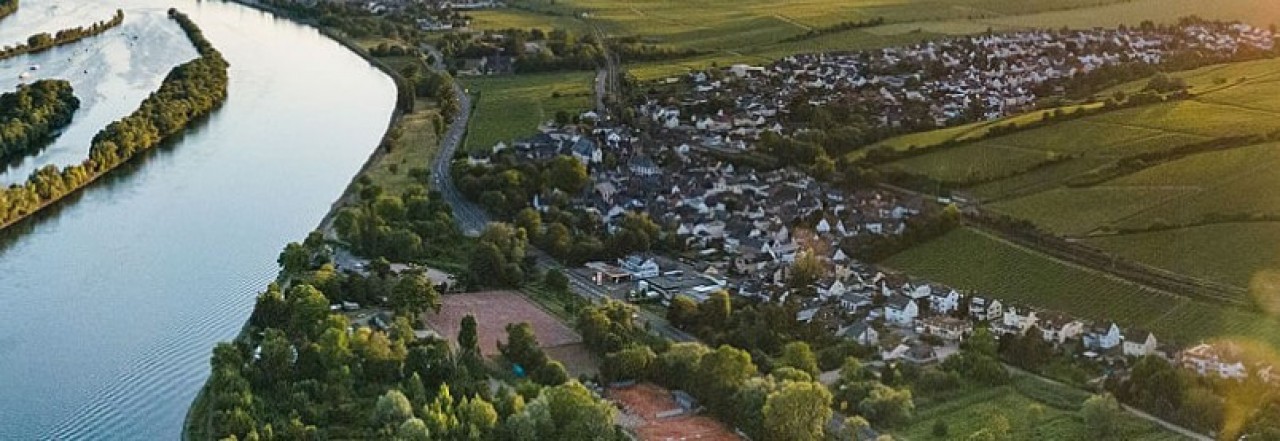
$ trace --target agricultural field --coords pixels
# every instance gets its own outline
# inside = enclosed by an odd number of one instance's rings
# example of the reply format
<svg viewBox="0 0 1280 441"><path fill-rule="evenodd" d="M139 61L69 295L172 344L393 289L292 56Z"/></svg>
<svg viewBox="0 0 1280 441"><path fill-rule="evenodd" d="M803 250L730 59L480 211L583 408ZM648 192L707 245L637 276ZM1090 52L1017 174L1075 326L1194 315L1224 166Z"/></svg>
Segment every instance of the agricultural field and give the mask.
<svg viewBox="0 0 1280 441"><path fill-rule="evenodd" d="M474 98L474 109L465 144L466 149L487 149L499 142L510 143L514 140L533 135L540 124L554 119L556 112L563 110L575 115L593 108L592 83L595 72L565 72L560 73L481 77L461 77L462 81Z"/></svg>
<svg viewBox="0 0 1280 441"><path fill-rule="evenodd" d="M984 180L1003 177L1001 172L1007 170L1014 172L1030 169L1053 159L1056 153L991 143L965 145L896 162L891 167L898 170L916 174L927 175L944 181L961 182L976 180Z"/></svg>
<svg viewBox="0 0 1280 441"><path fill-rule="evenodd" d="M1112 253L1180 273L1244 287L1252 286L1255 280L1280 271L1280 223L1258 222L1218 224L1153 232L1092 237L1085 240L1089 244Z"/></svg>
<svg viewBox="0 0 1280 441"><path fill-rule="evenodd" d="M997 298L1008 304L1024 304L1063 312L1079 317L1102 322L1115 321L1126 327L1149 329L1163 338L1186 342L1215 338L1258 339L1280 347L1280 325L1274 317L1159 292L1081 267L1069 264L1001 240L977 230L963 228L894 256L882 263L887 267L964 290Z"/></svg>
<svg viewBox="0 0 1280 441"><path fill-rule="evenodd" d="M555 29L571 30L580 33L589 31L589 26L580 19L571 16L547 14L512 8L500 8L471 11L466 14L471 17L470 28L477 30L498 30L515 28L524 29L538 28L546 30Z"/></svg>
<svg viewBox="0 0 1280 441"><path fill-rule="evenodd" d="M1010 428L1008 439L1069 440L1089 439L1093 436L1078 412L1081 405L1090 397L1089 393L1022 375L1015 375L1012 385L990 388L975 388L960 396L935 403L921 404L911 425L893 432L896 438L915 440L944 439L964 439L973 433L988 427L996 414L1002 416L1008 421ZM1185 439L1178 435L1164 430L1154 424L1124 413L1121 418L1119 439L1152 441ZM943 421L949 430L947 436L939 438L932 432L937 421Z"/></svg>

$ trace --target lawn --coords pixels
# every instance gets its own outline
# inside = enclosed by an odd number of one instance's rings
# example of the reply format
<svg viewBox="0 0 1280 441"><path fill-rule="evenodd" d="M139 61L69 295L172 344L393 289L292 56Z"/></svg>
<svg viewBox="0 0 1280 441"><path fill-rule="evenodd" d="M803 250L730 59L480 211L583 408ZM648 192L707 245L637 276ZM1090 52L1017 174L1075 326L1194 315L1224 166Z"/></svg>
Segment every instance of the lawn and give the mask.
<svg viewBox="0 0 1280 441"><path fill-rule="evenodd" d="M1008 304L1022 304L1064 312L1081 318L1099 321L1116 321L1124 327L1138 327L1156 332L1162 339L1189 342L1212 338L1259 339L1280 348L1280 322L1257 313L1158 292L1017 246L976 230L964 228L896 255L884 262L887 267L964 290L997 298Z"/></svg>
<svg viewBox="0 0 1280 441"><path fill-rule="evenodd" d="M533 135L540 124L553 120L557 111L564 110L574 115L593 108L592 91L593 72L566 72L562 73L480 77L461 77L462 81L476 99L465 145L467 149L487 149L499 142L510 143L515 140Z"/></svg>
<svg viewBox="0 0 1280 441"><path fill-rule="evenodd" d="M986 428L995 415L1002 415L1010 424L1009 439L1062 440L1089 439L1093 437L1083 419L1079 416L1078 408L1091 394L1064 386L1047 383L1033 377L1015 376L1013 384L996 388L976 387L959 396L939 402L921 405L912 424L892 433L898 438L910 440L949 439L964 439L971 434ZM1182 438L1153 424L1125 413L1121 419L1119 439L1134 440L1177 440ZM941 438L934 435L933 430L937 421L945 421L949 434Z"/></svg>

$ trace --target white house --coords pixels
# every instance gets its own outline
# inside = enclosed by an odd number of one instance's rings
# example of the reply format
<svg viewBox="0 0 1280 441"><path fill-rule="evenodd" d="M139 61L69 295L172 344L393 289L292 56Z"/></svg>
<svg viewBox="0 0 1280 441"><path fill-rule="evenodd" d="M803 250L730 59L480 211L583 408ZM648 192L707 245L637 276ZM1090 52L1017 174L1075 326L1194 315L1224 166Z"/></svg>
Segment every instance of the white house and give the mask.
<svg viewBox="0 0 1280 441"><path fill-rule="evenodd" d="M936 314L947 314L958 309L963 296L954 290L950 290L945 293L939 292L932 293L929 299L931 311Z"/></svg>
<svg viewBox="0 0 1280 441"><path fill-rule="evenodd" d="M1037 326L1042 330L1044 340L1048 342L1060 344L1064 343L1068 340L1080 337L1084 332L1085 324L1080 321L1064 314L1052 312L1049 312L1040 314Z"/></svg>
<svg viewBox="0 0 1280 441"><path fill-rule="evenodd" d="M623 259L619 259L619 265L622 269L631 274L632 278L637 280L642 279L656 277L660 274L660 269L658 264L651 258L645 258L638 255L633 255Z"/></svg>
<svg viewBox="0 0 1280 441"><path fill-rule="evenodd" d="M1238 357L1236 348L1231 344L1221 345L1200 344L1184 351L1177 357L1183 367L1194 371L1203 376L1213 374L1225 379L1247 379L1248 373L1244 364Z"/></svg>
<svg viewBox="0 0 1280 441"><path fill-rule="evenodd" d="M847 287L839 279L835 279L828 283L820 283L817 287L817 292L821 298L825 300L829 298L843 296L847 291Z"/></svg>
<svg viewBox="0 0 1280 441"><path fill-rule="evenodd" d="M1154 334L1148 331L1130 330L1130 334L1134 337L1133 339L1125 340L1122 345L1124 356L1141 357L1155 354L1158 347L1158 342Z"/></svg>
<svg viewBox="0 0 1280 441"><path fill-rule="evenodd" d="M873 346L878 344L879 340L879 333L865 321L859 321L839 331L836 335L855 342L864 346Z"/></svg>
<svg viewBox="0 0 1280 441"><path fill-rule="evenodd" d="M1092 349L1107 350L1117 347L1123 342L1124 337L1117 324L1113 323L1108 327L1099 329L1095 329L1084 336L1084 340L1085 346Z"/></svg>
<svg viewBox="0 0 1280 441"><path fill-rule="evenodd" d="M919 314L918 306L911 298L899 295L895 295L889 297L884 307L885 315L885 319L892 324L899 326L908 327L912 325Z"/></svg>
<svg viewBox="0 0 1280 441"><path fill-rule="evenodd" d="M1024 313L1020 313L1016 307L1010 307L1004 311L1001 322L1000 332L1008 334L1023 334L1038 322L1038 318L1035 311L1029 309Z"/></svg>

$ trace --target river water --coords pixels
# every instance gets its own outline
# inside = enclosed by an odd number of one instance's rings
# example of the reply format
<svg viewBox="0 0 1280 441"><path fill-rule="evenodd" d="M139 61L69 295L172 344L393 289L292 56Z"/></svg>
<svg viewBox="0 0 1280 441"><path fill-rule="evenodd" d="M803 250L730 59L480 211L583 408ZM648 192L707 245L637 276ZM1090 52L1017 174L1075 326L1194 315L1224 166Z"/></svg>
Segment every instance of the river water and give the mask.
<svg viewBox="0 0 1280 441"><path fill-rule="evenodd" d="M230 62L230 95L225 106L178 141L110 175L66 203L6 232L0 239L0 427L0 439L177 439L185 412L208 374L208 359L215 342L232 338L247 318L256 293L275 276L275 257L286 242L300 239L317 224L382 136L396 97L392 81L363 60L312 29L235 4L216 1L146 0L93 1L71 0L22 0L20 12L0 21L0 46L24 40L27 35L108 19L116 8L125 10L125 24L100 36L40 54L0 61L0 90L11 91L23 71L34 79L52 77L70 80L83 103L70 127L42 153L0 170L0 183L21 182L31 170L49 164L63 165L83 160L93 133L134 109L172 66L195 57L195 52L165 11L174 6L189 14Z"/></svg>

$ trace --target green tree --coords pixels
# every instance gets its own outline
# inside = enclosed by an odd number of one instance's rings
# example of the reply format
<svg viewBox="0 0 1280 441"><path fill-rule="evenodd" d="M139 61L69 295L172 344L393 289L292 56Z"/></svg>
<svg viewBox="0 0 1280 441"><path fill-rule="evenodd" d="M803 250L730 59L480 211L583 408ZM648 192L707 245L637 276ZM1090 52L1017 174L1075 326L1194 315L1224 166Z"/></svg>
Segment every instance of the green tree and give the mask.
<svg viewBox="0 0 1280 441"><path fill-rule="evenodd" d="M532 372L531 379L540 384L547 386L557 386L566 383L570 378L563 364L557 361L551 360L536 369Z"/></svg>
<svg viewBox="0 0 1280 441"><path fill-rule="evenodd" d="M707 397L711 408L719 413L723 413L729 410L726 405L727 398L732 396L746 380L757 374L757 367L752 361L749 353L743 350L726 345L722 345L715 350L704 355L698 363L697 372L697 378L701 379L700 383L696 389L701 397Z"/></svg>
<svg viewBox="0 0 1280 441"><path fill-rule="evenodd" d="M1122 411L1116 399L1108 393L1103 395L1095 395L1086 400L1079 411L1082 418L1093 436L1104 439L1109 439L1119 435L1120 416Z"/></svg>
<svg viewBox="0 0 1280 441"><path fill-rule="evenodd" d="M490 435L497 425L498 419L498 413L492 404L480 397L477 396L469 399L464 398L457 406L456 410L459 426L460 438L467 440L481 440L490 439Z"/></svg>
<svg viewBox="0 0 1280 441"><path fill-rule="evenodd" d="M390 305L397 315L415 318L429 310L438 312L441 305L441 299L435 288L425 276L415 273L409 273L400 278L391 292L389 300Z"/></svg>
<svg viewBox="0 0 1280 441"><path fill-rule="evenodd" d="M800 341L796 341L785 344L782 356L776 362L781 365L791 367L806 373L812 378L816 378L820 373L816 356L811 349L807 342Z"/></svg>
<svg viewBox="0 0 1280 441"><path fill-rule="evenodd" d="M558 293L569 293L569 280L567 276L558 269L553 268L548 270L547 271L544 280L547 287Z"/></svg>
<svg viewBox="0 0 1280 441"><path fill-rule="evenodd" d="M378 398L375 405L374 418L375 425L397 427L408 419L413 417L413 406L407 397L399 391L394 389L388 391Z"/></svg>
<svg viewBox="0 0 1280 441"><path fill-rule="evenodd" d="M594 397L589 390L575 380L562 385L544 389L542 393L526 407L525 411L533 421L539 439L573 441L594 441L604 439L611 439L614 432L613 423L615 410L613 406Z"/></svg>
<svg viewBox="0 0 1280 441"><path fill-rule="evenodd" d="M714 329L718 329L728 324L729 319L732 313L732 305L728 291L720 290L711 294L707 300L697 306L698 311L698 315L701 319L701 324Z"/></svg>
<svg viewBox="0 0 1280 441"><path fill-rule="evenodd" d="M325 320L329 314L329 301L320 291L309 285L297 285L289 289L286 299L288 301L290 318L289 327L291 331L307 336L313 336L323 329Z"/></svg>
<svg viewBox="0 0 1280 441"><path fill-rule="evenodd" d="M879 383L871 389L867 397L859 405L859 410L868 420L876 424L892 427L907 422L914 411L914 405L911 392L907 389L896 389Z"/></svg>
<svg viewBox="0 0 1280 441"><path fill-rule="evenodd" d="M551 160L546 173L547 183L551 188L571 194L576 194L582 191L589 179L586 166L574 157L560 154Z"/></svg>
<svg viewBox="0 0 1280 441"><path fill-rule="evenodd" d="M607 355L601 368L602 375L611 380L618 380L641 379L647 377L650 369L657 360L657 355L648 346L638 345L633 345Z"/></svg>
<svg viewBox="0 0 1280 441"><path fill-rule="evenodd" d="M682 329L691 329L696 323L699 308L698 304L691 299L685 296L676 296L670 300L670 306L667 311L667 318L670 323L675 326Z"/></svg>
<svg viewBox="0 0 1280 441"><path fill-rule="evenodd" d="M296 242L290 242L284 249L278 257L277 262L282 269L283 273L290 276L297 275L311 268L311 254L303 245Z"/></svg>
<svg viewBox="0 0 1280 441"><path fill-rule="evenodd" d="M416 418L410 418L400 425L397 431L396 436L397 440L406 441L431 441L430 432L423 420Z"/></svg>
<svg viewBox="0 0 1280 441"><path fill-rule="evenodd" d="M507 342L498 344L500 352L511 363L520 365L531 374L547 363L547 358L545 354L540 348L532 327L528 322L511 323L506 326L507 336Z"/></svg>
<svg viewBox="0 0 1280 441"><path fill-rule="evenodd" d="M768 439L782 441L815 441L824 439L824 428L832 414L831 406L832 397L825 387L815 382L784 382L779 390L769 395L764 407L764 429Z"/></svg>

